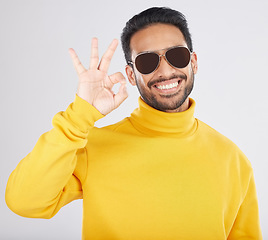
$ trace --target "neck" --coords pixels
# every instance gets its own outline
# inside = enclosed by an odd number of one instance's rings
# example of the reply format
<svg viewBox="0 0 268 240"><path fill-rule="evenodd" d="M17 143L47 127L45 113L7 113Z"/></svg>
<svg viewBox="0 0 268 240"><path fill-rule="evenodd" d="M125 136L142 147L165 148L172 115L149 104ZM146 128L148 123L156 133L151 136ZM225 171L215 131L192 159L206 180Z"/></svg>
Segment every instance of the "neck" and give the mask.
<svg viewBox="0 0 268 240"><path fill-rule="evenodd" d="M181 137L193 134L197 128L197 122L194 116L195 102L194 100L190 98L186 101L189 105L188 109L184 111L180 112L169 113L157 110L153 108L143 101L141 97L139 99L139 106L131 115L129 119L135 128L139 130L140 132L151 135L156 136L158 135L181 136Z"/></svg>

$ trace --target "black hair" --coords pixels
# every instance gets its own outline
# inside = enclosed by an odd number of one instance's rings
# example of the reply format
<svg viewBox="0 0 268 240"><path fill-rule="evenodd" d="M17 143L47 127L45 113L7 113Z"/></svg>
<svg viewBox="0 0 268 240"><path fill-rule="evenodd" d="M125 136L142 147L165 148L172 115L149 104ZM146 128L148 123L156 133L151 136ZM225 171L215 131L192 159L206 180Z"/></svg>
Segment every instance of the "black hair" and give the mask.
<svg viewBox="0 0 268 240"><path fill-rule="evenodd" d="M129 20L123 30L121 36L121 42L125 57L127 64L131 60L131 56L130 41L132 36L137 32L149 26L154 24L161 23L170 24L176 26L182 33L185 39L187 46L192 53L193 49L191 35L189 31L187 21L185 17L181 12L165 7L153 7L148 9L147 9L136 15Z"/></svg>

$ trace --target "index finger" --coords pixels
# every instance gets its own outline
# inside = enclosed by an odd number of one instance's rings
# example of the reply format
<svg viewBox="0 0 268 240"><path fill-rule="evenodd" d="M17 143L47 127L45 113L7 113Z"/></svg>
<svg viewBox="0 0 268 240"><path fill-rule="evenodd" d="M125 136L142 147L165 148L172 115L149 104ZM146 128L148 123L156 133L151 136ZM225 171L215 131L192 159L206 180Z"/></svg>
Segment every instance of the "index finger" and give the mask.
<svg viewBox="0 0 268 240"><path fill-rule="evenodd" d="M116 39L114 39L111 43L101 59L100 63L98 67L98 69L104 72L107 72L110 65L111 60L114 53L116 49L118 44L118 40Z"/></svg>
<svg viewBox="0 0 268 240"><path fill-rule="evenodd" d="M80 74L84 72L85 70L85 69L79 59L75 51L73 50L75 49L70 48L69 51L70 54L73 62L73 64L78 74Z"/></svg>

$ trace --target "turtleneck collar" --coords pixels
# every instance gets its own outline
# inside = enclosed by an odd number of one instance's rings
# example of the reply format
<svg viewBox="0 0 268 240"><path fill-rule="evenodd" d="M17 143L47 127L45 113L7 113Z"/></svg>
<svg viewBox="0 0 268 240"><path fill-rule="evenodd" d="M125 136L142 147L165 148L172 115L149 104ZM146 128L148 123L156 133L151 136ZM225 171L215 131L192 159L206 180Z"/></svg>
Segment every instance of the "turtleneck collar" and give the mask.
<svg viewBox="0 0 268 240"><path fill-rule="evenodd" d="M144 133L149 133L158 135L159 134L172 134L183 136L190 135L195 132L197 126L197 122L195 118L194 119L195 102L193 99L189 98L189 107L186 111L174 113L169 113L157 110L153 108L147 104L139 96L139 107L133 111L129 119L136 129Z"/></svg>

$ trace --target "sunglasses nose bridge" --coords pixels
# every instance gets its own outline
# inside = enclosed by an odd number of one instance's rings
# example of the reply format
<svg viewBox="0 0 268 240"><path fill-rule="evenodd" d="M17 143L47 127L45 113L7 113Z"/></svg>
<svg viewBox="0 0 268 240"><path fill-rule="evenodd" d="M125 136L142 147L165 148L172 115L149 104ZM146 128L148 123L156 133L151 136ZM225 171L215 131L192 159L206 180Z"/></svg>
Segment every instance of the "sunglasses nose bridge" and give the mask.
<svg viewBox="0 0 268 240"><path fill-rule="evenodd" d="M166 55L164 54L158 54L159 60L159 65L161 61L161 59L163 56L164 58L167 62Z"/></svg>
<svg viewBox="0 0 268 240"><path fill-rule="evenodd" d="M171 65L169 61L166 56L166 53L162 54L158 54L159 58L158 68L161 63L161 58L163 57L166 62L169 66Z"/></svg>

